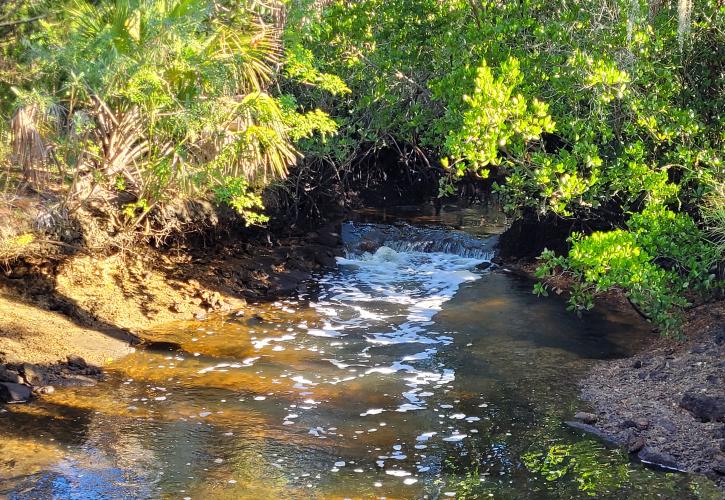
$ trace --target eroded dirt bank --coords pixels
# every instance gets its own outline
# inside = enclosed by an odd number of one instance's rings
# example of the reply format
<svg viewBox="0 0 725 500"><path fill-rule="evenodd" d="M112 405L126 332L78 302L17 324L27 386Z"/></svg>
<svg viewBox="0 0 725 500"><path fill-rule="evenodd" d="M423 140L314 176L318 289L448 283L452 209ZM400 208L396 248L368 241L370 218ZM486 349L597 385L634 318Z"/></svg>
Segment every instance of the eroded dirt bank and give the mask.
<svg viewBox="0 0 725 500"><path fill-rule="evenodd" d="M148 247L111 255L92 255L81 253L56 260L28 259L8 267L0 279L0 401L22 401L51 390L54 385L91 384L102 375L102 367L107 363L132 351L134 345L143 342L144 332L177 321L195 320L202 321L214 314L253 312L252 303L294 293L304 288L311 273L334 264L334 256L340 252L339 225L331 224L312 232L285 238L227 239L160 250Z"/></svg>

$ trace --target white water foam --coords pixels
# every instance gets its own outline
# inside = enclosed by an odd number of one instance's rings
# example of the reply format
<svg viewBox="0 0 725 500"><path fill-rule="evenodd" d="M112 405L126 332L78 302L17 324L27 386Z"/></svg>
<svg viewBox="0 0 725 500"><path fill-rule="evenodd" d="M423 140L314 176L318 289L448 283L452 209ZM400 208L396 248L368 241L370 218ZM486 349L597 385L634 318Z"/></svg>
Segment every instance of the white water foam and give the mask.
<svg viewBox="0 0 725 500"><path fill-rule="evenodd" d="M451 337L435 331L433 318L454 295L462 285L480 278L471 269L485 260L444 253L428 253L413 251L399 251L383 246L374 253L338 258L339 272L329 274L321 279L322 291L312 306L323 319L324 326L307 330L307 335L348 340L364 348L346 358L339 356L326 360L346 374L325 381L334 384L365 377L396 377L411 389L402 393L404 400L394 407L368 410L362 416L375 415L383 411L408 412L427 408L425 399L435 394L430 389L440 388L456 379L454 371L434 362L440 346L445 346L454 341ZM372 364L369 349L408 345L413 351L388 364ZM430 390L422 391L421 386L429 386Z"/></svg>

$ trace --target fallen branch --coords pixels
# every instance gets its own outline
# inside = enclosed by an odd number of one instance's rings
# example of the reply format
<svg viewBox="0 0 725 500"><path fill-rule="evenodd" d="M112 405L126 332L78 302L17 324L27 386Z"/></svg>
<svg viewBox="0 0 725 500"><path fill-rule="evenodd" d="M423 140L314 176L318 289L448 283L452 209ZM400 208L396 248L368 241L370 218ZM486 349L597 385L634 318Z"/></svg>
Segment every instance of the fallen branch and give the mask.
<svg viewBox="0 0 725 500"><path fill-rule="evenodd" d="M34 17L0 23L0 28L14 27L18 25L31 23L42 19L48 16L44 14L40 15Z"/></svg>

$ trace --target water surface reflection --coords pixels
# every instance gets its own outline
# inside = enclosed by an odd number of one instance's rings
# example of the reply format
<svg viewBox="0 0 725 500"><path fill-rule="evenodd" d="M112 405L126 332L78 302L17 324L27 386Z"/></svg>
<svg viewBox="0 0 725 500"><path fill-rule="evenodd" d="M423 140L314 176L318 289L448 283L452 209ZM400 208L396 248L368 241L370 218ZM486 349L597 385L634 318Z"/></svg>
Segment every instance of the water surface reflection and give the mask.
<svg viewBox="0 0 725 500"><path fill-rule="evenodd" d="M96 387L62 390L33 405L8 407L0 417L2 438L1 491L10 498L256 498L479 498L577 498L589 493L612 498L707 498L707 484L689 476L658 473L629 463L626 456L563 426L562 422L582 405L577 399L576 380L593 360L626 355L637 349L648 329L635 318L598 311L583 321L565 312L559 298L537 299L531 294L531 283L504 272L473 271L481 260L437 253L398 252L384 248L373 254L340 260L340 270L318 277L318 289L312 296L275 303L241 317L184 325L154 334L171 349L139 351L112 367L109 381Z"/></svg>

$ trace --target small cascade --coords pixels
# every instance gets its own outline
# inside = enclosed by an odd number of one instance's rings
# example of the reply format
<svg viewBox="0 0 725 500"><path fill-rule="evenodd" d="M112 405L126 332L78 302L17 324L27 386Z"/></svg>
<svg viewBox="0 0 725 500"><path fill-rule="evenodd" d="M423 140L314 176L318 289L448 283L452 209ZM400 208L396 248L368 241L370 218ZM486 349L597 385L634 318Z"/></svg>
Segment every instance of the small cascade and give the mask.
<svg viewBox="0 0 725 500"><path fill-rule="evenodd" d="M345 223L342 228L342 237L348 256L357 256L367 253L375 253L380 247L386 247L400 252L445 253L467 258L490 261L494 254L494 249L498 239L494 235L483 240L466 233L441 228L417 227L406 224L397 225Z"/></svg>

